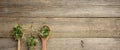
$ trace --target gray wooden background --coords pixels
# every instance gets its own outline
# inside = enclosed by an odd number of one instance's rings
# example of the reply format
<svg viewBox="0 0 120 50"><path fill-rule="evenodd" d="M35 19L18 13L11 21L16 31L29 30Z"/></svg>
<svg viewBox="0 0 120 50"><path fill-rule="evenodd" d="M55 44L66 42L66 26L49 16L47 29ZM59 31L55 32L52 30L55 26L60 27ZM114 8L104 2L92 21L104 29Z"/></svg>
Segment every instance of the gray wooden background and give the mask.
<svg viewBox="0 0 120 50"><path fill-rule="evenodd" d="M34 30L38 30L41 26L46 25L47 25L50 27L51 31L51 35L49 40L47 44L47 50L120 50L120 0L0 0L0 50L16 50L17 48L17 41L13 40L11 36L11 31L14 26L18 24L23 24L24 30L25 28L24 35L24 36L21 43L22 50L27 50L26 44L25 41L26 35L27 37L30 33L31 31L30 27L32 23L32 26L33 24ZM39 41L35 49L36 50L41 50L41 44ZM37 36L37 33L34 33L35 36ZM38 39L40 40L39 37Z"/></svg>

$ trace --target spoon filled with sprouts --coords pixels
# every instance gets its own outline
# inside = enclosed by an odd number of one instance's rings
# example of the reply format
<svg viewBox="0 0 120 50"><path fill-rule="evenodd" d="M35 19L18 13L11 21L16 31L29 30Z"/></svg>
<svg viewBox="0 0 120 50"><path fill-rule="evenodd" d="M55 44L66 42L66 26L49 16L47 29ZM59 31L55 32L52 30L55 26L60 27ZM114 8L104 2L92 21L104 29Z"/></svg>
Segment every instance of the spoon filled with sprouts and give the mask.
<svg viewBox="0 0 120 50"><path fill-rule="evenodd" d="M41 37L42 45L42 50L46 50L46 45L50 34L50 30L48 26L45 25L42 27L41 28L39 31L40 32L39 35L40 39Z"/></svg>
<svg viewBox="0 0 120 50"><path fill-rule="evenodd" d="M14 38L14 39L18 41L18 50L20 50L20 41L22 38L23 34L23 30L21 26L19 25L18 25L14 27L12 31L12 35Z"/></svg>
<svg viewBox="0 0 120 50"><path fill-rule="evenodd" d="M31 32L30 30L31 36L27 37L26 41L28 48L28 50L35 50L35 47L37 43L37 39L34 35L33 37L34 30L33 32L33 25L31 25Z"/></svg>

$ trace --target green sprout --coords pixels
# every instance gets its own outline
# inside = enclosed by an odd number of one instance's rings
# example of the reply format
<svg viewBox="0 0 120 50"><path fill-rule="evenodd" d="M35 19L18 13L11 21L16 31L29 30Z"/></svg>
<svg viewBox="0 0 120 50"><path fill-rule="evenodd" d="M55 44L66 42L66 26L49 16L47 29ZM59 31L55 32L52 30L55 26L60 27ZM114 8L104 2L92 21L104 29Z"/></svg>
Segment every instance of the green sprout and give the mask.
<svg viewBox="0 0 120 50"><path fill-rule="evenodd" d="M34 46L36 46L36 42L37 44L36 39L35 37L31 35L31 36L27 38L26 42L29 50L33 50Z"/></svg>
<svg viewBox="0 0 120 50"><path fill-rule="evenodd" d="M39 31L40 32L40 36L43 38L46 38L49 34L50 30L48 26L44 25Z"/></svg>
<svg viewBox="0 0 120 50"><path fill-rule="evenodd" d="M16 40L21 39L23 34L22 29L23 28L19 25L13 28L13 33L12 34L15 39Z"/></svg>
<svg viewBox="0 0 120 50"><path fill-rule="evenodd" d="M22 38L23 34L22 27L19 25L17 25L17 26L13 28L12 33L12 37L13 35L14 39L18 41L18 50L20 50L20 39Z"/></svg>
<svg viewBox="0 0 120 50"><path fill-rule="evenodd" d="M31 25L30 29L31 27L31 36L29 37L27 37L26 42L29 50L33 50L36 45L37 42L36 39L32 34L34 33L33 30L33 25Z"/></svg>

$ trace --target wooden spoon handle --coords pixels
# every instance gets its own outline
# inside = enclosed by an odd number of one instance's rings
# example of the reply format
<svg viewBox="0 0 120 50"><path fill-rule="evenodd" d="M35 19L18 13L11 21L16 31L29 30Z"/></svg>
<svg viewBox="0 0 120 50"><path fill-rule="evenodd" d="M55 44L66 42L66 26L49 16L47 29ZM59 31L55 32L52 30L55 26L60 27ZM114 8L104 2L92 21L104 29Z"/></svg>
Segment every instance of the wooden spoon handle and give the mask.
<svg viewBox="0 0 120 50"><path fill-rule="evenodd" d="M47 39L42 39L42 50L46 50L46 47Z"/></svg>
<svg viewBox="0 0 120 50"><path fill-rule="evenodd" d="M18 39L18 50L20 50L20 39Z"/></svg>

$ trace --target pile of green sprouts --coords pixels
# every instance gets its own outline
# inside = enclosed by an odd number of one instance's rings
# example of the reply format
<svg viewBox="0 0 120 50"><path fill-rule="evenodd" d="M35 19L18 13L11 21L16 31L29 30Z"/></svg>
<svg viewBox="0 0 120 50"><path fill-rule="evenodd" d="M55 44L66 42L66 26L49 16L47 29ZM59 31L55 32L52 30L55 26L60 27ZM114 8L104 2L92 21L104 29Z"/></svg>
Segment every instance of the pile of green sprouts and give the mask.
<svg viewBox="0 0 120 50"><path fill-rule="evenodd" d="M32 34L33 34L33 26L31 24L31 29L32 33L31 31L31 36L29 37L27 37L26 42L29 50L33 50L36 45L37 42L35 41L37 40L36 37L35 38Z"/></svg>
<svg viewBox="0 0 120 50"><path fill-rule="evenodd" d="M41 28L39 31L40 33L40 37L44 38L48 37L50 30L48 26L45 25L42 27Z"/></svg>
<svg viewBox="0 0 120 50"><path fill-rule="evenodd" d="M12 32L14 32L12 34L15 39L16 40L17 40L21 39L23 34L22 30L23 30L21 26L20 25L16 25L18 26L14 27Z"/></svg>
<svg viewBox="0 0 120 50"><path fill-rule="evenodd" d="M31 36L27 38L26 42L29 50L33 50L34 46L36 46L36 38L35 37L31 35Z"/></svg>

